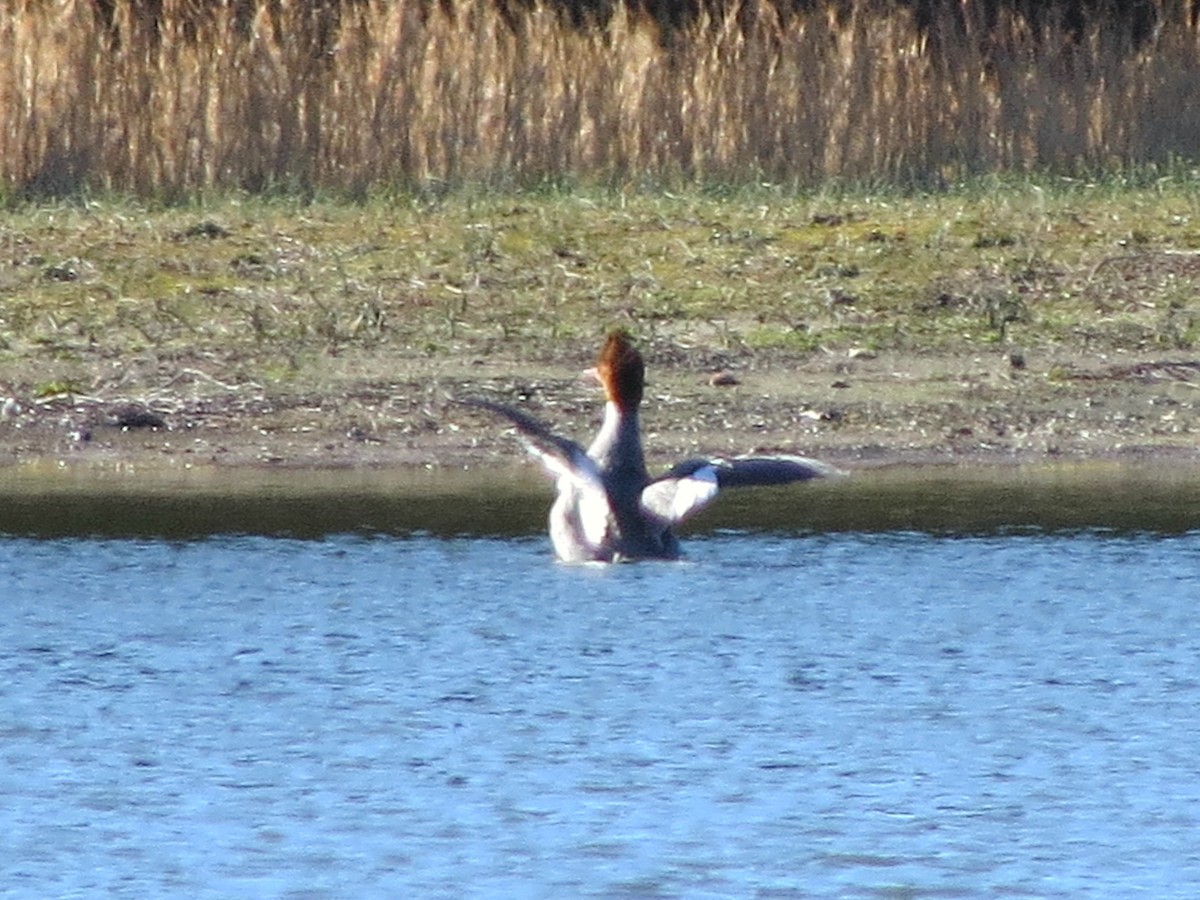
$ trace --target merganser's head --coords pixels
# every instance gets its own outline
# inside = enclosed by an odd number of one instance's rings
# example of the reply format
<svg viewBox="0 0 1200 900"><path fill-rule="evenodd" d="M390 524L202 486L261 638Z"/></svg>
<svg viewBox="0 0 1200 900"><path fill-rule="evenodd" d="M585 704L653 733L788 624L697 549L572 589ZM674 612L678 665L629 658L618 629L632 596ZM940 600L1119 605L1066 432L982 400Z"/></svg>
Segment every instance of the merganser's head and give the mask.
<svg viewBox="0 0 1200 900"><path fill-rule="evenodd" d="M605 389L606 399L623 411L634 412L642 401L644 385L644 362L639 352L633 345L627 332L621 328L610 332L600 352L596 367L596 374Z"/></svg>

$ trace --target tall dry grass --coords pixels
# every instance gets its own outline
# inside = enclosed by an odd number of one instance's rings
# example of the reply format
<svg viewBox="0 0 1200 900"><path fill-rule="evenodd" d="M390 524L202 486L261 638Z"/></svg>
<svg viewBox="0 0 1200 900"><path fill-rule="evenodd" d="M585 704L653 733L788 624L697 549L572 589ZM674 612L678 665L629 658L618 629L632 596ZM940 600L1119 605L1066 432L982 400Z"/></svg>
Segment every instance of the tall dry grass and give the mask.
<svg viewBox="0 0 1200 900"><path fill-rule="evenodd" d="M978 22L934 42L918 32L906 9L861 3L842 21L816 12L782 21L766 8L740 10L726 21L703 20L668 43L649 25L619 11L603 31L574 31L546 8L536 7L514 28L488 3L461 4L453 17L413 0L377 0L344 6L334 43L314 39L310 3L262 4L250 20L219 1L198 21L189 0L163 0L163 17L154 30L118 11L117 39L96 17L90 0L9 0L0 23L0 178L10 193L95 189L171 195L232 186L364 191L376 185L468 180L529 182L565 178L623 183L631 179L702 179L810 184L831 178L940 180L968 173L1011 169L1104 167L1195 157L1200 149L1200 37L1189 0L1164 2L1163 27L1149 43L1132 49L1122 34L1096 21L1078 41L1049 25L1039 35L1014 14L984 31Z"/></svg>

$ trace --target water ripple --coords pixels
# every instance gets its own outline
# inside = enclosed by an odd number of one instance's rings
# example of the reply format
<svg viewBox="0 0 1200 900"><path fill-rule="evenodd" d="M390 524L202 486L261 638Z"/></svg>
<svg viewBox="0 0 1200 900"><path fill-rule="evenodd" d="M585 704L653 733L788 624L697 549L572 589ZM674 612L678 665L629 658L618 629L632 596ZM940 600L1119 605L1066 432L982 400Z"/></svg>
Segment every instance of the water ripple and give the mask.
<svg viewBox="0 0 1200 900"><path fill-rule="evenodd" d="M318 542L241 538L189 542L0 540L7 626L0 633L0 873L6 896L186 896L823 897L867 896L1192 897L1200 890L1199 668L1200 536L1022 535L965 538L845 535L730 535L692 540L688 564L572 569L547 562L543 541L336 538Z"/></svg>

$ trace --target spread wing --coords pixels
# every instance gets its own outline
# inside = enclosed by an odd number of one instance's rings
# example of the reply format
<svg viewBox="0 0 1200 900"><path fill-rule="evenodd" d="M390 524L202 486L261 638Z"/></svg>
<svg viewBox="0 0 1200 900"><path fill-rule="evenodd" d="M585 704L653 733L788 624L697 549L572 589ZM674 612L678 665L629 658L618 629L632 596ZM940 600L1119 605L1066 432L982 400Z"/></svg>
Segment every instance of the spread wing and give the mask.
<svg viewBox="0 0 1200 900"><path fill-rule="evenodd" d="M748 486L771 486L841 475L841 471L828 464L805 457L782 455L778 456L740 456L731 458L691 459L678 463L664 475L649 484L642 492L641 505L646 512L666 524L677 524L704 508L717 496L721 489Z"/></svg>
<svg viewBox="0 0 1200 900"><path fill-rule="evenodd" d="M487 410L508 419L516 428L519 436L526 449L554 479L582 477L599 481L599 476L594 462L588 457L584 448L574 441L556 434L545 424L515 407L482 399L468 398L457 402L467 405Z"/></svg>
<svg viewBox="0 0 1200 900"><path fill-rule="evenodd" d="M459 402L498 414L513 423L525 448L556 482L559 498L552 510L552 536L560 555L565 558L589 558L586 554L602 545L607 536L611 510L607 492L596 464L578 443L556 434L545 424L522 411L510 406L480 399L466 399Z"/></svg>

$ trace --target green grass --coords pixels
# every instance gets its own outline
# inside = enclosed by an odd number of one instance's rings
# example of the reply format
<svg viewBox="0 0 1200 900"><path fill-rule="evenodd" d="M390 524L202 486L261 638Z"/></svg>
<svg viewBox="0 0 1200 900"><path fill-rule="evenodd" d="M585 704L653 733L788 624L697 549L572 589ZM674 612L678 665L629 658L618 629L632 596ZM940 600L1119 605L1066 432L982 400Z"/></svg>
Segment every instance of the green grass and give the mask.
<svg viewBox="0 0 1200 900"><path fill-rule="evenodd" d="M879 351L969 353L1006 344L1075 350L1193 352L1200 327L1200 178L1182 173L1153 182L990 179L935 194L861 189L792 194L764 187L725 191L623 193L583 189L507 193L466 189L438 197L395 195L358 204L227 195L173 208L116 199L13 207L0 225L0 377L27 386L79 380L98 367L115 370L134 358L170 367L198 366L216 379L294 380L360 354L382 356L419 372L422 359L461 360L494 354L517 361L583 361L605 328L621 323L661 346L790 357L861 347Z"/></svg>

